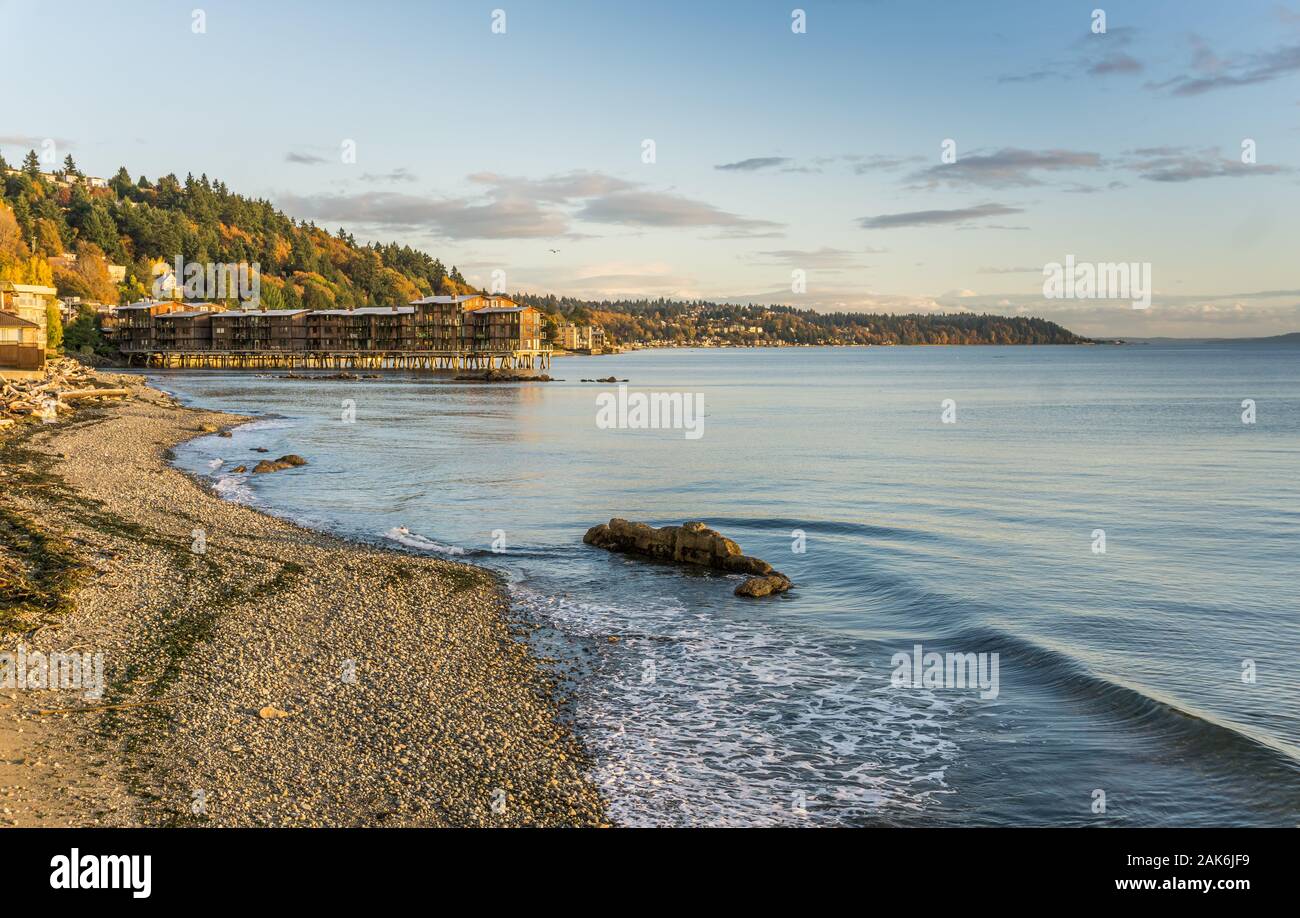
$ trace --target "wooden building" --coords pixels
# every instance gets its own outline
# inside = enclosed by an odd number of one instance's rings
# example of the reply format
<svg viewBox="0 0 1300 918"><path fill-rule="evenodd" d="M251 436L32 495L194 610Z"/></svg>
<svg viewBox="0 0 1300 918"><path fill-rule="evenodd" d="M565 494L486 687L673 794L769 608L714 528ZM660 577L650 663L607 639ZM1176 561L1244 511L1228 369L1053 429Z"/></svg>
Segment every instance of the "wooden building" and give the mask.
<svg viewBox="0 0 1300 918"><path fill-rule="evenodd" d="M308 348L307 310L232 310L213 315L211 325L212 349L222 351L304 351Z"/></svg>
<svg viewBox="0 0 1300 918"><path fill-rule="evenodd" d="M219 311L221 307L211 303L185 303L178 301L154 301L144 300L117 308L114 341L123 352L145 352L158 349L157 334L158 324L155 320L160 316L178 312L203 312L210 313Z"/></svg>
<svg viewBox="0 0 1300 918"><path fill-rule="evenodd" d="M44 366L47 346L47 310L49 305L56 302L57 290L51 287L4 282L0 284L0 367L11 367L17 369L39 369Z"/></svg>
<svg viewBox="0 0 1300 918"><path fill-rule="evenodd" d="M182 304L159 303L137 304L119 311L119 342L126 353L144 354L144 363L165 366L293 366L336 367L386 366L437 369L508 367L548 368L550 352L541 342L541 313L535 308L513 304L507 297L476 295L426 297L404 306L317 310L238 310L211 312Z"/></svg>
<svg viewBox="0 0 1300 918"><path fill-rule="evenodd" d="M154 338L155 345L159 350L204 351L212 349L212 322L214 314L206 311L193 310L163 313L155 317L154 322L155 333Z"/></svg>
<svg viewBox="0 0 1300 918"><path fill-rule="evenodd" d="M511 305L484 306L466 313L466 324L468 349L494 352L541 348L541 316L539 310L530 306Z"/></svg>

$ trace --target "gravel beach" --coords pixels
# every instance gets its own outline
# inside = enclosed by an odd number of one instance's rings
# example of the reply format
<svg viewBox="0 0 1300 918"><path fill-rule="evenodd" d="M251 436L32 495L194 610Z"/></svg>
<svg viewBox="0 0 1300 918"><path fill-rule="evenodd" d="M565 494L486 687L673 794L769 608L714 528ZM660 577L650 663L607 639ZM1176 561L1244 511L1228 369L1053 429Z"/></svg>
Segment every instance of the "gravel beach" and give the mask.
<svg viewBox="0 0 1300 918"><path fill-rule="evenodd" d="M103 653L103 697L86 697L80 689L0 689L0 825L425 826L598 826L607 821L582 748L560 720L553 683L510 626L508 603L489 574L475 567L353 544L224 501L167 463L168 448L209 428L226 428L248 419L185 408L135 377L100 373L101 383L131 388L131 398L97 407L84 404L60 422L6 431L0 449L4 565L36 594L24 601L9 589L0 623L0 651ZM290 469L275 475L310 475L310 469Z"/></svg>

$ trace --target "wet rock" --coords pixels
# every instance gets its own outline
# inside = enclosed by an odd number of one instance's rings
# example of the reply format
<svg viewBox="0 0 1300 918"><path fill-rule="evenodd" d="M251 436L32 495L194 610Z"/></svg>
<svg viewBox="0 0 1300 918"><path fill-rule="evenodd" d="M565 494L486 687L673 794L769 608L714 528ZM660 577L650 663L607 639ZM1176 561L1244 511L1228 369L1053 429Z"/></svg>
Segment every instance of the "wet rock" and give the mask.
<svg viewBox="0 0 1300 918"><path fill-rule="evenodd" d="M454 377L454 381L491 383L528 381L547 382L554 380L547 374L535 374L529 371L505 370L493 369L478 373L462 374Z"/></svg>
<svg viewBox="0 0 1300 918"><path fill-rule="evenodd" d="M274 460L260 460L253 470L253 474L259 474L277 471L307 464L306 460L295 454L287 454Z"/></svg>
<svg viewBox="0 0 1300 918"><path fill-rule="evenodd" d="M609 523L592 527L584 536L585 543L612 551L705 567L730 572L765 576L775 573L771 565L760 559L745 555L737 543L698 521L688 522L681 526L655 527L614 517Z"/></svg>
<svg viewBox="0 0 1300 918"><path fill-rule="evenodd" d="M792 586L791 581L783 575L775 573L771 575L750 577L735 588L734 596L760 597L787 592Z"/></svg>

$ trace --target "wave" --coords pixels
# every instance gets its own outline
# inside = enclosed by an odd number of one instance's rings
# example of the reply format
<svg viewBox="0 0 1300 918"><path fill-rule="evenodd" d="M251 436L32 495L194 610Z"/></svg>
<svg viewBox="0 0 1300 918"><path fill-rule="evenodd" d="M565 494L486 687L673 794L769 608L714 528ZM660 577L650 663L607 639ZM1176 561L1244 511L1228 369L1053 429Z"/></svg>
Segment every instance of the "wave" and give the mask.
<svg viewBox="0 0 1300 918"><path fill-rule="evenodd" d="M1293 783L1300 768L1300 749L1280 739L1213 714L1160 691L1113 674L1101 674L1069 652L1026 637L991 628L972 630L945 640L959 647L1000 652L1005 674L1009 663L1037 676L1037 689L1060 692L1073 700L1098 705L1120 722L1117 726L1139 730L1144 737L1181 744L1189 753L1220 758L1233 755L1240 764L1255 768L1282 769Z"/></svg>
<svg viewBox="0 0 1300 918"><path fill-rule="evenodd" d="M462 556L466 554L466 550L462 547L443 544L411 532L405 527L395 527L383 533L383 537L413 549L452 556Z"/></svg>
<svg viewBox="0 0 1300 918"><path fill-rule="evenodd" d="M574 703L574 728L594 755L593 777L609 801L611 816L622 825L863 825L907 822L952 792L946 774L960 753L949 728L972 701L927 691L899 693L890 686L888 669L865 662L859 648L796 629L756 620L725 620L663 595L628 593L626 604L575 599L535 583L526 572L510 570L506 582L514 608L543 626L544 655L567 658L567 692Z"/></svg>
<svg viewBox="0 0 1300 918"><path fill-rule="evenodd" d="M759 529L789 532L797 529L812 534L849 535L877 539L889 539L903 541L940 541L943 537L937 533L924 530L903 528L833 520L815 520L778 517L723 517L711 516L700 518L710 527L725 532L735 529ZM668 525L679 524L681 520L668 520L655 525Z"/></svg>
<svg viewBox="0 0 1300 918"><path fill-rule="evenodd" d="M254 493L247 483L247 477L243 475L225 475L217 478L213 485L213 489L219 497L240 504L251 504L255 502L255 497Z"/></svg>

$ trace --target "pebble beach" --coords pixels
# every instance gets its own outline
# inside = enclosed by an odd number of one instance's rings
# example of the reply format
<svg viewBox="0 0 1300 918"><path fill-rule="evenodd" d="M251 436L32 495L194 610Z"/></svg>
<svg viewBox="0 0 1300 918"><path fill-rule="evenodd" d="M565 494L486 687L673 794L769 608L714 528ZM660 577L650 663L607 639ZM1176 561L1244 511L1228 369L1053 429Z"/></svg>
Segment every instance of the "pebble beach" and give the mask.
<svg viewBox="0 0 1300 918"><path fill-rule="evenodd" d="M7 430L0 444L5 515L4 563L42 587L35 598L7 597L0 651L102 653L105 679L102 696L89 698L71 689L0 688L0 826L598 826L606 824L605 803L588 777L589 761L561 717L553 681L530 650L493 576L477 567L351 543L225 501L168 463L169 450L183 440L243 423L247 418L186 408L134 377L99 373L99 384L129 388L130 398L79 408L56 422Z"/></svg>

